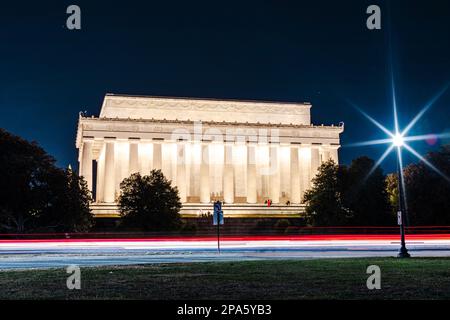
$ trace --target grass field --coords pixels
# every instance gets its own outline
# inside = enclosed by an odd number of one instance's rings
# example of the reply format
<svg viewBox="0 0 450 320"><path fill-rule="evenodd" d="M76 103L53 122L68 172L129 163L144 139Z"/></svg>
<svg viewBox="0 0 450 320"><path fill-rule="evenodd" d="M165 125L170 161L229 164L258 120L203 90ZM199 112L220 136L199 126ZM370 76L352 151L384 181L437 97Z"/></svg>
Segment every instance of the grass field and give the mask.
<svg viewBox="0 0 450 320"><path fill-rule="evenodd" d="M81 290L68 290L65 283L68 275L64 269L16 271L0 271L0 299L184 299L450 299L450 259L442 258L417 258L406 260L400 260L392 258L368 258L366 259L351 259L284 261L268 261L201 263L85 268L81 268ZM381 269L381 290L368 290L366 284L367 277L366 270L369 265L378 265Z"/></svg>

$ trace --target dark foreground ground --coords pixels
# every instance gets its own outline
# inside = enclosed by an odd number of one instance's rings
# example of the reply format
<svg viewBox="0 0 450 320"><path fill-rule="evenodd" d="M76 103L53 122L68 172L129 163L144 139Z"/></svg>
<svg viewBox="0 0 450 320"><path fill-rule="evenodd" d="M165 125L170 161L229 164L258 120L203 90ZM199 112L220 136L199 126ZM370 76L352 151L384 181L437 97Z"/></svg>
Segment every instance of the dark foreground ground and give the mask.
<svg viewBox="0 0 450 320"><path fill-rule="evenodd" d="M392 258L369 258L365 259L347 259L280 261L260 261L178 264L108 267L87 267L81 269L81 290L68 290L66 286L67 273L65 269L14 271L0 271L0 299L184 299L413 299L450 299L450 258L418 258L406 260L399 260ZM381 269L381 290L368 290L366 284L369 275L365 271L369 265L378 265Z"/></svg>

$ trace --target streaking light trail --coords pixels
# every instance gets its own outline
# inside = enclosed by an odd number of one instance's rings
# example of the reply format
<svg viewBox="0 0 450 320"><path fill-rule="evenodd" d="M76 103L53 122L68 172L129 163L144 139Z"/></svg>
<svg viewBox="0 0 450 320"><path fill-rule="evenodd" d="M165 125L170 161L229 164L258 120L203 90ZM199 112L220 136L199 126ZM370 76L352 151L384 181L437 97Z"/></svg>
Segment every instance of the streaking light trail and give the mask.
<svg viewBox="0 0 450 320"><path fill-rule="evenodd" d="M160 238L142 239L138 238L122 239L52 239L30 240L0 240L0 255L10 250L24 251L43 250L59 250L82 249L87 250L116 249L120 248L129 249L167 250L198 249L210 249L215 250L215 243L216 239L213 237L186 237L184 238ZM398 240L396 235L388 234L361 235L349 234L341 234L339 235L264 236L236 236L226 237L223 241L224 248L260 248L303 247L323 245L332 247L340 245L351 246L361 246L385 244L386 245L396 244ZM410 234L407 239L420 243L441 244L450 245L450 234Z"/></svg>

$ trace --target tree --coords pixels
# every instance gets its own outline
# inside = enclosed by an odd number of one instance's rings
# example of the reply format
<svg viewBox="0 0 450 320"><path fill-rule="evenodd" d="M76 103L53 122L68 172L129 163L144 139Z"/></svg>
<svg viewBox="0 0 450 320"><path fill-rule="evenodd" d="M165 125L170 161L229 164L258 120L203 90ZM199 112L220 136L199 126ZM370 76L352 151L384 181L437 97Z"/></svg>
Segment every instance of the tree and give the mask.
<svg viewBox="0 0 450 320"><path fill-rule="evenodd" d="M94 222L93 216L89 208L89 204L92 200L91 194L83 177L80 177L69 168L65 170L58 170L52 174L50 182L51 190L48 201L49 206L45 209L45 214L41 215L38 220L38 225L50 227L55 231L66 232L87 232L93 226Z"/></svg>
<svg viewBox="0 0 450 320"><path fill-rule="evenodd" d="M349 218L348 213L342 205L342 179L338 177L343 173L337 164L332 160L329 161L322 163L315 178L312 179L313 187L305 192L303 201L306 205L306 219L309 224L317 226L344 225Z"/></svg>
<svg viewBox="0 0 450 320"><path fill-rule="evenodd" d="M395 221L391 211L385 184L385 177L381 169L378 168L371 172L374 165L374 161L367 157L361 157L352 161L352 163L349 167L337 165L331 160L322 164L316 176L313 180L313 187L304 194L304 203L306 203L306 214L307 222L313 225L320 226L359 225L388 225Z"/></svg>
<svg viewBox="0 0 450 320"><path fill-rule="evenodd" d="M124 179L120 185L121 193L118 200L119 208L122 218L122 223L124 227L148 230L168 230L178 228L181 222L179 212L181 208L181 204L177 188L171 186L171 182L164 176L161 170L152 170L150 175L142 176L138 173L133 174L128 178Z"/></svg>
<svg viewBox="0 0 450 320"><path fill-rule="evenodd" d="M44 196L48 189L48 174L54 167L55 160L34 142L30 143L1 129L0 130L0 221L2 229L6 231L22 233L28 229L34 227L37 215L39 215L45 206Z"/></svg>
<svg viewBox="0 0 450 320"><path fill-rule="evenodd" d="M353 160L351 164L346 171L345 187L343 193L344 197L343 204L351 214L351 224L361 226L365 225L376 226L393 224L395 220L392 214L388 196L386 189L386 179L380 166L373 170L375 164L373 160L365 156Z"/></svg>
<svg viewBox="0 0 450 320"><path fill-rule="evenodd" d="M450 183L426 164L422 161L418 163L408 165L404 170L404 176L406 188L407 213L411 224L416 225L446 225L450 224ZM438 152L431 152L426 155L426 159L445 176L450 177L450 145L442 147Z"/></svg>
<svg viewBox="0 0 450 320"><path fill-rule="evenodd" d="M388 200L390 205L392 214L395 215L398 210L399 191L398 186L398 178L397 174L391 173L386 176L386 192L388 196Z"/></svg>
<svg viewBox="0 0 450 320"><path fill-rule="evenodd" d="M84 180L73 174L56 167L54 158L49 155L35 142L29 142L0 128L0 229L7 232L22 233L45 229L56 226L63 226L64 230L76 231L81 229L85 230L91 225L91 218L87 218L90 195L88 189L83 187Z"/></svg>

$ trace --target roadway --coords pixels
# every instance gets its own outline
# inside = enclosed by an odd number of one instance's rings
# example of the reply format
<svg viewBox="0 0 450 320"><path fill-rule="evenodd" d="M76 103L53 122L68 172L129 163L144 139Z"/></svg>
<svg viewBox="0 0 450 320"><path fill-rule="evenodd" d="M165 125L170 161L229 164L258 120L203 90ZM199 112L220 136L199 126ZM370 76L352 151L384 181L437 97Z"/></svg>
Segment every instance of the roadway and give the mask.
<svg viewBox="0 0 450 320"><path fill-rule="evenodd" d="M217 253L217 241L214 237L158 238L126 239L70 239L24 240L0 240L0 270L67 267L72 264L84 266L125 265L161 263L183 263L188 262L229 261L283 259L349 258L362 257L395 257L399 247L399 237L395 235L321 235L319 236L264 236L230 237L221 240L221 253ZM450 256L450 235L434 234L407 236L407 247L413 257L437 257Z"/></svg>

